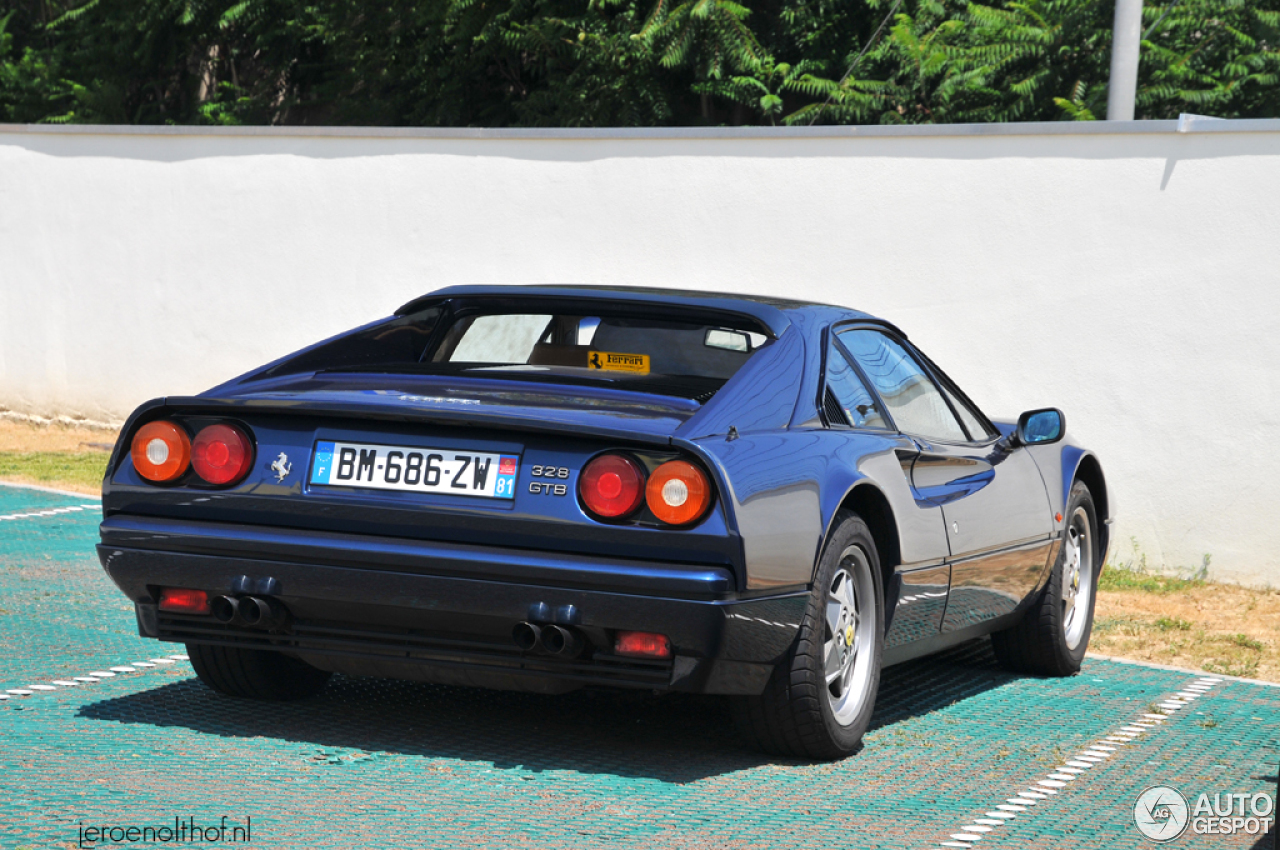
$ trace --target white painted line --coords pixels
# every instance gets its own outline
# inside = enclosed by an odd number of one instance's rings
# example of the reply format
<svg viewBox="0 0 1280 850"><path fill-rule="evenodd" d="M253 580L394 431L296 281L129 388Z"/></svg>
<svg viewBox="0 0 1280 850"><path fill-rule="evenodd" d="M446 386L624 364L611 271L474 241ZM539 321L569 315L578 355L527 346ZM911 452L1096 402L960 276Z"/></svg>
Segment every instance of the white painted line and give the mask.
<svg viewBox="0 0 1280 850"><path fill-rule="evenodd" d="M974 818L974 824L984 824L994 826L1004 825L1005 821L992 818Z"/></svg>
<svg viewBox="0 0 1280 850"><path fill-rule="evenodd" d="M26 519L42 518L84 511L88 509L98 509L100 505L82 505L78 506L73 506L12 514L0 515L0 521L10 521Z"/></svg>
<svg viewBox="0 0 1280 850"><path fill-rule="evenodd" d="M152 668L156 666L156 664L148 662L132 662L131 665L135 668Z"/></svg>
<svg viewBox="0 0 1280 850"><path fill-rule="evenodd" d="M175 661L185 661L189 660L189 656L185 655L172 655L168 657Z"/></svg>
<svg viewBox="0 0 1280 850"><path fill-rule="evenodd" d="M1143 713L1105 738L1103 742L1088 746L1077 756L1056 769L1045 778L1036 780L1032 790L1016 792L1018 796L995 806L995 810L985 812L985 817L997 820L973 819L973 824L959 827L969 833L952 834L951 837L967 842L979 840L973 833L985 831L979 826L985 824L988 831L1000 822L1015 818L1052 794L1058 794L1060 789L1067 790L1068 784L1087 771L1099 766L1117 752L1117 747L1130 742L1140 736L1157 731L1168 718L1162 715ZM1160 705L1175 710L1189 704L1191 700L1181 700L1167 696ZM1185 695L1185 689L1174 693Z"/></svg>
<svg viewBox="0 0 1280 850"><path fill-rule="evenodd" d="M155 659L154 663L136 662L136 666L113 666L110 671L95 671L83 676L75 676L68 679L51 679L52 684L33 684L23 688L9 689L0 695L0 699L8 699L10 695L27 697L35 694L56 691L60 687L76 687L80 684L93 684L115 676L119 673L144 672L148 669L154 669L161 664L174 664L173 658ZM186 655L178 658L186 659Z"/></svg>

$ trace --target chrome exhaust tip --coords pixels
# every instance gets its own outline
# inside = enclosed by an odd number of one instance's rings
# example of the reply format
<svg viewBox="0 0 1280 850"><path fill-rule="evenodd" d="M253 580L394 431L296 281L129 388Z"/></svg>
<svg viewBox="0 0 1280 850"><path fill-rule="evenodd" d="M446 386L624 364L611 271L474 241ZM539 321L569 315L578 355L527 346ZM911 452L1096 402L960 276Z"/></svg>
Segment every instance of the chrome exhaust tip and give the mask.
<svg viewBox="0 0 1280 850"><path fill-rule="evenodd" d="M528 652L538 646L542 635L542 629L537 625L527 622L519 622L513 627L512 636L517 647L522 651Z"/></svg>
<svg viewBox="0 0 1280 850"><path fill-rule="evenodd" d="M283 606L274 600L257 597L245 597L240 600L238 608L241 620L247 626L258 628L272 628L281 624L285 618L286 612Z"/></svg>
<svg viewBox="0 0 1280 850"><path fill-rule="evenodd" d="M221 596L213 599L210 603L210 611L213 617L220 623L229 624L237 620L239 613L239 602L236 598L229 596Z"/></svg>
<svg viewBox="0 0 1280 850"><path fill-rule="evenodd" d="M542 628L541 639L541 644L546 651L554 655L569 657L574 657L580 653L584 645L584 641L578 632L574 629L556 625Z"/></svg>

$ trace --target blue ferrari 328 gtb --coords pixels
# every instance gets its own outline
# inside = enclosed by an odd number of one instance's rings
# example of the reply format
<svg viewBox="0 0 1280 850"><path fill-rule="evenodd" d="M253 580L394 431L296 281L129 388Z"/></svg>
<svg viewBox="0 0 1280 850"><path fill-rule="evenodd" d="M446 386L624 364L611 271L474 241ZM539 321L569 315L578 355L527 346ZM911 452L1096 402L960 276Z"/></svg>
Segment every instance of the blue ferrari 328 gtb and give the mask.
<svg viewBox="0 0 1280 850"><path fill-rule="evenodd" d="M892 324L850 309L777 299L662 290L564 286L471 286L446 288L409 302L391 316L296 353L197 396L161 398L140 406L124 427L104 481L100 560L111 578L133 602L141 635L185 644L200 680L223 694L263 699L298 699L318 692L332 673L557 693L589 686L730 695L742 733L767 751L811 758L840 757L856 748L873 712L881 668L990 633L998 659L1014 670L1061 676L1078 671L1090 635L1097 577L1108 546L1112 506L1099 461L1067 437L1060 410L1032 410L1013 422L992 421Z"/></svg>

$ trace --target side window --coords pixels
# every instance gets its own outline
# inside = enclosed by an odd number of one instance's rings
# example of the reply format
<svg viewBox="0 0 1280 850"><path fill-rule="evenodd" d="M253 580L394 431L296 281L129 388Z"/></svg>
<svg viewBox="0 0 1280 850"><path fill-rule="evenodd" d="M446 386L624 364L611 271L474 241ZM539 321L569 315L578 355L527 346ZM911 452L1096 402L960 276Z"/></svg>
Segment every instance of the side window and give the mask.
<svg viewBox="0 0 1280 850"><path fill-rule="evenodd" d="M906 433L939 440L965 442L969 438L951 411L942 395L924 370L899 343L880 332L868 329L848 329L838 334L840 340L857 361L883 401L898 428Z"/></svg>
<svg viewBox="0 0 1280 850"><path fill-rule="evenodd" d="M827 390L833 396L846 422L856 428L888 428L875 400L853 367L840 349L833 341L829 347L826 377Z"/></svg>
<svg viewBox="0 0 1280 850"><path fill-rule="evenodd" d="M977 414L960 398L943 381L940 386L967 429L973 441L982 441L991 437L995 436L981 421Z"/></svg>
<svg viewBox="0 0 1280 850"><path fill-rule="evenodd" d="M478 316L472 320L448 360L454 362L464 362L525 364L551 319L549 315L496 314Z"/></svg>

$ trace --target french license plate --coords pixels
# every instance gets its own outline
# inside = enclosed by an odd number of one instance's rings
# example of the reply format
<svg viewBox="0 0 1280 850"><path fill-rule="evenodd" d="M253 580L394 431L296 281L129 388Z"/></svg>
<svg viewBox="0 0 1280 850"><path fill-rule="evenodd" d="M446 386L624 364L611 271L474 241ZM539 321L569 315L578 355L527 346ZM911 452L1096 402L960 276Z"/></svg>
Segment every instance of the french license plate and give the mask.
<svg viewBox="0 0 1280 850"><path fill-rule="evenodd" d="M318 442L314 453L310 479L310 484L446 494L505 499L513 499L520 460L519 456L461 450L332 442Z"/></svg>

